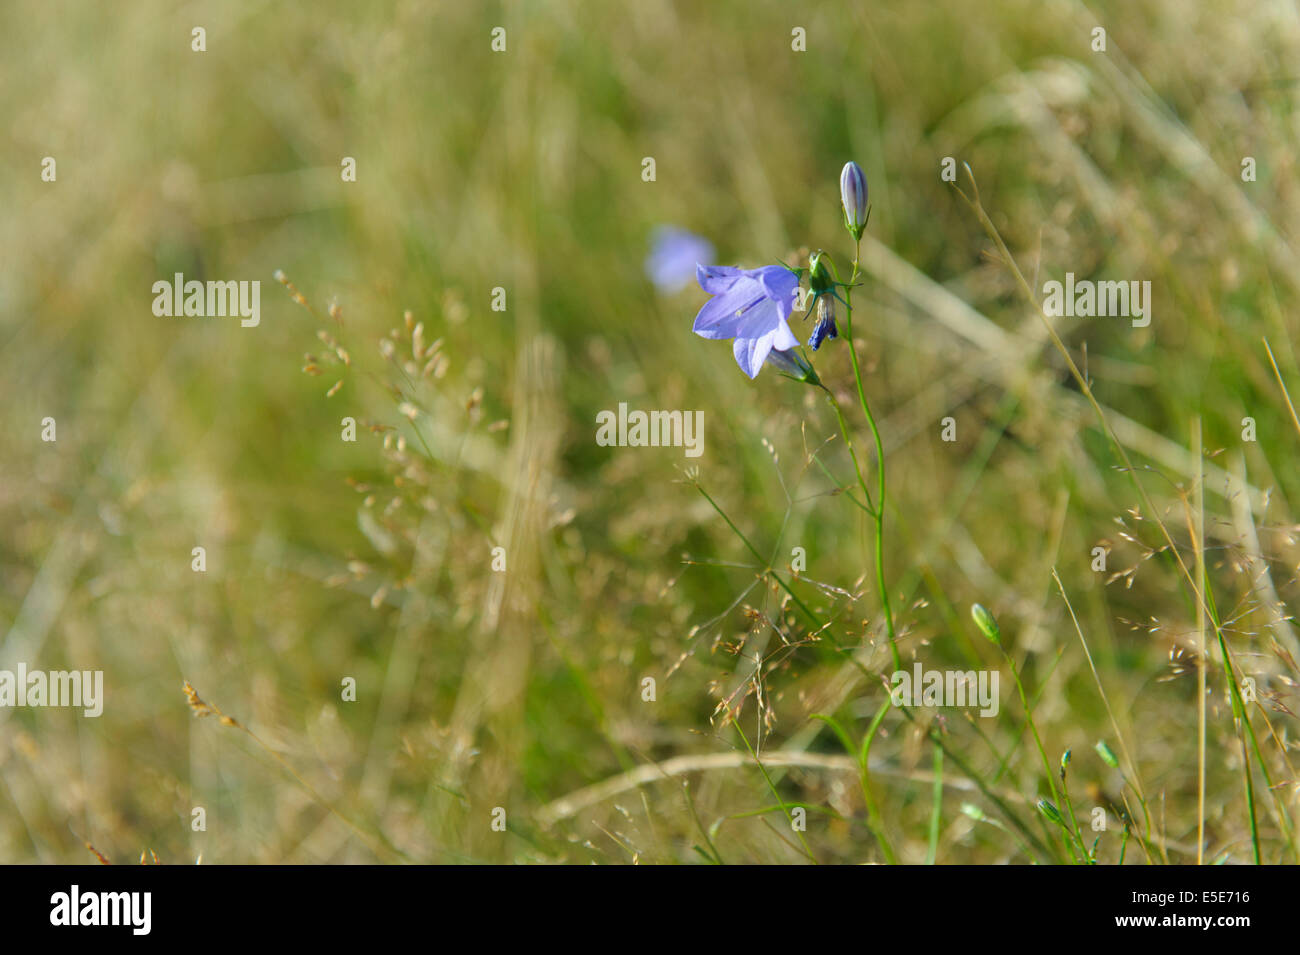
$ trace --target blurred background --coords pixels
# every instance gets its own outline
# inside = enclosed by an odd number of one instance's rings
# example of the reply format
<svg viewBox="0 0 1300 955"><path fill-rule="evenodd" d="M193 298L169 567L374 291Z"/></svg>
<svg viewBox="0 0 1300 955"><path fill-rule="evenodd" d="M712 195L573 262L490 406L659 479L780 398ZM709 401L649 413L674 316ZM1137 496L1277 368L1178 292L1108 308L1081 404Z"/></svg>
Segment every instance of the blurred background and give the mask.
<svg viewBox="0 0 1300 955"><path fill-rule="evenodd" d="M795 546L808 555L794 587L874 672L887 674L868 523L835 489L853 472L825 401L768 369L750 383L723 344L690 333L704 292L657 290L643 269L654 228L672 224L709 239L721 264L793 263L824 247L844 271L853 257L839 212L838 171L851 158L866 170L873 206L853 327L886 447L891 493L887 573L907 664L1002 670L999 719L925 709L916 725L888 711L870 752L882 829L900 862L1049 862L949 760L935 785L931 724L1042 842L1051 839L1032 807L1049 789L1003 659L969 622L974 600L996 612L1051 760L1073 748L1070 786L1080 816L1121 803L1135 773L1153 809L1156 861L1195 861L1198 813L1197 612L1153 518L1162 517L1190 566L1197 522L1234 666L1257 681L1257 753L1245 767L1217 650L1207 664L1206 859L1251 861L1251 792L1263 861L1295 860L1295 653L1297 430L1279 379L1296 386L1297 71L1300 19L1294 4L1028 2L885 4L503 2L54 4L12 0L0 6L0 208L0 667L103 669L107 701L98 720L56 708L0 710L0 861L94 862L85 842L113 861L212 862L883 862L852 759L818 713L832 715L857 744L885 694L810 632L693 480L786 578ZM945 156L972 167L983 203L1036 292L1051 277L1151 281L1152 323L1064 318L1055 323L1160 512L1151 515L981 224L941 174ZM704 454L596 445L596 413L619 406L704 411ZM179 271L188 279L261 281L261 323L154 316L152 284ZM818 372L853 407L844 342L820 350ZM1098 739L1128 743L1125 777L1092 752ZM182 683L239 724L197 718ZM1097 855L1118 862L1122 827L1112 814ZM808 831L794 834L782 814L807 805ZM746 749L773 755L766 779Z"/></svg>

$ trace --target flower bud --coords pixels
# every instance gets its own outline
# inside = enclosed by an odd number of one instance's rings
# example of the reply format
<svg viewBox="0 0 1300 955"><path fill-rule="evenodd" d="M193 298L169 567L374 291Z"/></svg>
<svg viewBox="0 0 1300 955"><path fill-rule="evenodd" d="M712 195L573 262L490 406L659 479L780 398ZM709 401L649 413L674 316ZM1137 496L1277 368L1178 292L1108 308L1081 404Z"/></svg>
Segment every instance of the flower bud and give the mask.
<svg viewBox="0 0 1300 955"><path fill-rule="evenodd" d="M1119 762L1115 755L1105 741L1098 741L1095 747L1096 751L1103 761L1110 767L1114 769L1119 769Z"/></svg>
<svg viewBox="0 0 1300 955"><path fill-rule="evenodd" d="M971 608L971 614L974 621L985 637L995 644L1001 646L1001 637L1000 630L996 621L992 614L980 604L974 604Z"/></svg>
<svg viewBox="0 0 1300 955"><path fill-rule="evenodd" d="M1058 825L1064 826L1064 820L1060 812L1052 802L1046 799L1040 799L1036 806L1041 814L1050 821Z"/></svg>
<svg viewBox="0 0 1300 955"><path fill-rule="evenodd" d="M809 261L809 288L815 296L831 293L834 287L833 276L829 268L831 260L828 254L820 250L812 254Z"/></svg>
<svg viewBox="0 0 1300 955"><path fill-rule="evenodd" d="M794 350L782 351L774 349L768 353L766 361L776 367L778 371L795 380L813 385L819 385L820 381L813 368Z"/></svg>
<svg viewBox="0 0 1300 955"><path fill-rule="evenodd" d="M860 166L850 160L842 169L840 183L842 203L846 228L856 241L860 239L866 227L868 190L866 178Z"/></svg>

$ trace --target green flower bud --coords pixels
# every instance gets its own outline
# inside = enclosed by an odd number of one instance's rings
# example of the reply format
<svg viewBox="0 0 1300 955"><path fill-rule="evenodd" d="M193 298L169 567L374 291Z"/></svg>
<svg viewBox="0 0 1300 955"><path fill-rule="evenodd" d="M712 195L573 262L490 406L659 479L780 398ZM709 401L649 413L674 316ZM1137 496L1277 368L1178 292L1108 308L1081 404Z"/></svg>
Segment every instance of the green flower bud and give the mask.
<svg viewBox="0 0 1300 955"><path fill-rule="evenodd" d="M1061 758L1060 765L1062 775L1064 775L1067 768L1071 760L1072 752L1069 748L1063 754Z"/></svg>
<svg viewBox="0 0 1300 955"><path fill-rule="evenodd" d="M829 267L831 263L830 255L820 250L811 255L809 262L809 286L815 297L832 291L834 284L833 276Z"/></svg>
<svg viewBox="0 0 1300 955"><path fill-rule="evenodd" d="M1001 634L997 622L991 613L979 603L971 606L971 615L976 625L986 638L995 644L1001 646Z"/></svg>
<svg viewBox="0 0 1300 955"><path fill-rule="evenodd" d="M1097 741L1095 748L1096 751L1103 761L1110 767L1114 769L1119 769L1119 763L1117 758L1105 741Z"/></svg>
<svg viewBox="0 0 1300 955"><path fill-rule="evenodd" d="M1064 826L1064 820L1060 812L1054 804L1046 799L1040 799L1036 806L1042 815L1050 821L1058 825Z"/></svg>

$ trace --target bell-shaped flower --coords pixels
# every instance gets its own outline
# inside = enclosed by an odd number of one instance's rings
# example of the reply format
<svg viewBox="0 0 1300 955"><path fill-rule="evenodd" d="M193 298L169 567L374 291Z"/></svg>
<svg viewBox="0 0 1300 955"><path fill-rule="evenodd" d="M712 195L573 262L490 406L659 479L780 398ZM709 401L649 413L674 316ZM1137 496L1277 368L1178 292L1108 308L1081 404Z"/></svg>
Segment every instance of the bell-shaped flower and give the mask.
<svg viewBox="0 0 1300 955"><path fill-rule="evenodd" d="M747 271L736 267L697 266L697 280L702 288L714 297L702 307L695 319L693 331L705 339L734 340L733 353L741 369L751 379L755 378L772 351L790 351L801 344L790 330L786 321L793 309L799 283L797 275L784 267L775 265Z"/></svg>

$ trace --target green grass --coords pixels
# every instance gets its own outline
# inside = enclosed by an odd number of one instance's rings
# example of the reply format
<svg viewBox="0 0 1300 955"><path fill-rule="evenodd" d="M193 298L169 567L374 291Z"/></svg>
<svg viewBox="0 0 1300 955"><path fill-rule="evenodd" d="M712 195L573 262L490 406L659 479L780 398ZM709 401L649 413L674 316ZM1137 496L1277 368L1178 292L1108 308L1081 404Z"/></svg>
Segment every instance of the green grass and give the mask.
<svg viewBox="0 0 1300 955"><path fill-rule="evenodd" d="M1296 415L1300 196L1293 149L1300 26L1225 4L779 4L188 4L163 11L82 5L64 14L21 0L0 11L5 143L0 170L0 667L103 668L108 699L98 720L61 709L0 709L0 862L94 862L85 841L114 861L296 862L1297 863L1296 707ZM690 333L703 292L657 293L642 273L650 229L667 222L709 237L722 264L798 263L826 248L852 289L852 331L814 356L826 393L765 371L751 384L721 344ZM193 278L260 279L262 324L153 316L151 283L178 270ZM1042 316L1042 283L1065 275L1152 282L1152 324ZM889 705L894 648L904 668L998 670L1000 713ZM704 410L704 453L597 446L596 413L618 407ZM873 210L857 268L839 216L838 173L848 158L866 169ZM978 602L997 615L1001 646L984 639L968 612ZM193 717L182 683L239 725ZM358 182L340 181L342 157L357 158ZM190 52L193 27L207 28L207 53ZM492 27L507 28L507 52L490 51ZM42 157L57 158L57 182L40 181ZM57 419L57 443L39 440L43 417ZM192 547L206 547L208 572L191 571ZM808 52L791 52L792 28L806 28ZM1094 26L1108 29L1106 53L1090 49ZM344 416L356 418L357 442L339 439Z"/></svg>

